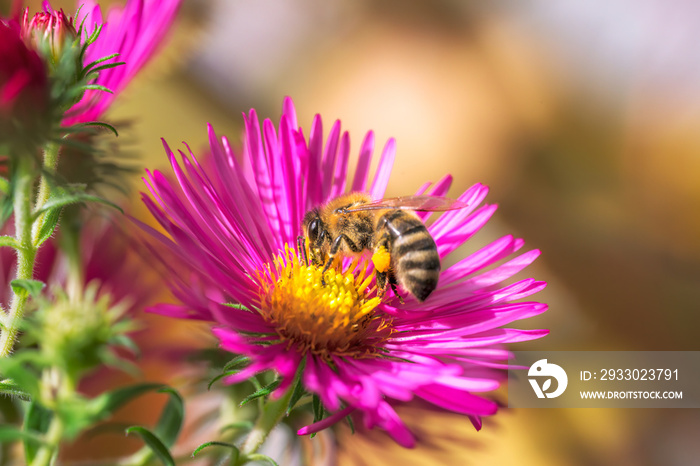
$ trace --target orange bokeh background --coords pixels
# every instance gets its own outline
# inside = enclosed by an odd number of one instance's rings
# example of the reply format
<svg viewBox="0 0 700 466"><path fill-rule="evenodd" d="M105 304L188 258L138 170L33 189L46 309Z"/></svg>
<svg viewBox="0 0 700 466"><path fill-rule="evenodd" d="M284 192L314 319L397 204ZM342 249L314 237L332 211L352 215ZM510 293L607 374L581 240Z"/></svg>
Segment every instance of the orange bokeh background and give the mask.
<svg viewBox="0 0 700 466"><path fill-rule="evenodd" d="M314 113L323 115L326 131L337 117L350 132L354 157L366 130L374 129L379 147L390 137L397 138L398 155L387 195L411 194L421 184L450 173L456 178L450 194L455 196L478 181L492 187L488 200L501 205L493 220L460 255L507 233L523 237L528 247L542 249L542 256L522 274L550 282L536 298L550 304L550 311L521 325L552 330L547 338L516 346L522 350L700 350L697 334L700 320L700 92L697 60L699 34L688 18L697 18L697 6L679 5L684 14L662 15L655 2L591 2L570 8L545 2L504 2L324 0L258 1L188 0L167 45L109 112L110 119L133 121L125 136L136 141L145 168L166 168L161 136L173 147L185 140L195 151L206 151L206 122L239 143L243 112L254 106L262 116L277 119L285 94L294 98L302 127L309 128ZM400 411L424 441L416 450L402 450L380 432L339 433L338 464L624 465L691 464L700 456L698 410L554 410L503 410L476 433L466 419L411 404ZM149 348L211 345L203 327L150 316ZM156 358L142 366L148 380L177 379L163 359ZM124 416L153 417L161 401L156 397L135 407ZM134 176L133 212L146 219L137 197L141 180ZM69 451L70 456L88 455L82 445ZM72 11L72 2L51 2ZM121 383L105 378L102 384Z"/></svg>

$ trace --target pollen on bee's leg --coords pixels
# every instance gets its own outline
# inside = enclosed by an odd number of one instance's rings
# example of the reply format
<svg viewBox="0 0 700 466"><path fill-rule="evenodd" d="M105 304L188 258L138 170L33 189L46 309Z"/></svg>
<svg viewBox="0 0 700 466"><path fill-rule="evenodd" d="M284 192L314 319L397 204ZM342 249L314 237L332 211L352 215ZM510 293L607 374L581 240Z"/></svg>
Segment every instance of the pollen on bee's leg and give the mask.
<svg viewBox="0 0 700 466"><path fill-rule="evenodd" d="M382 298L372 295L374 289L371 285L372 275L367 272L368 262L355 260L344 269L340 260L335 260L323 267L298 261L301 254L288 247L274 259L274 266L268 268L269 272L257 274L261 285L259 312L275 327L281 339L293 342L298 349L304 348L327 359L334 355L353 355L357 357L371 357L377 353L377 349L393 332L388 316L377 310Z"/></svg>

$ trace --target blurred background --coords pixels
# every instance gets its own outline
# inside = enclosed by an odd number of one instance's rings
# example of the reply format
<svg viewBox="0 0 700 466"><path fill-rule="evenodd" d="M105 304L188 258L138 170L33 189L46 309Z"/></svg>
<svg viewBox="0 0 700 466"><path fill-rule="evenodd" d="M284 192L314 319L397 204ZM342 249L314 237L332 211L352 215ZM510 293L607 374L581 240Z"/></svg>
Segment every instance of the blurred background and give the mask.
<svg viewBox="0 0 700 466"><path fill-rule="evenodd" d="M487 201L501 205L494 219L460 255L509 232L524 238L528 247L542 249L542 256L521 275L547 280L550 286L535 298L550 304L550 311L521 325L552 330L549 337L517 346L518 350L700 350L700 71L700 3L687 1L621 0L584 2L432 0L185 0L178 23L161 54L131 85L108 117L133 122L123 137L142 154L145 168L166 168L161 136L173 147L185 140L197 153L205 152L207 121L237 144L240 140L243 112L254 106L262 116L277 120L286 94L295 100L301 126L308 129L315 112L323 115L326 131L338 117L350 132L354 157L366 130L374 129L379 147L391 136L397 139L398 155L387 195L405 195L449 172L454 175L453 198L477 181L492 187ZM337 465L403 464L674 465L698 464L700 413L696 410L503 410L476 433L467 420L415 404L400 409L421 440L415 451L402 450L383 434L338 432ZM148 343L156 346L176 335L194 343L205 339L206 331L160 319L158 337ZM148 378L168 375L162 364L149 368ZM139 178L134 176L133 208L138 212ZM73 12L74 2L51 2Z"/></svg>

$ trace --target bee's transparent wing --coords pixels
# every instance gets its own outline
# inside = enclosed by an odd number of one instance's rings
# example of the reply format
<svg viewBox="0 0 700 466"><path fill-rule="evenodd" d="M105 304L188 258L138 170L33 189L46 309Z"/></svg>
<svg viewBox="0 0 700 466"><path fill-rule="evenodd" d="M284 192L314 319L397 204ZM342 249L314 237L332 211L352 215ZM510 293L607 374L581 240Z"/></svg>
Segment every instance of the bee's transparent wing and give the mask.
<svg viewBox="0 0 700 466"><path fill-rule="evenodd" d="M430 211L428 212L455 210L467 207L469 205L459 200L435 196L423 195L414 195L410 196L406 196L379 200L353 207L345 209L346 212L354 212L370 210L394 209L397 210Z"/></svg>

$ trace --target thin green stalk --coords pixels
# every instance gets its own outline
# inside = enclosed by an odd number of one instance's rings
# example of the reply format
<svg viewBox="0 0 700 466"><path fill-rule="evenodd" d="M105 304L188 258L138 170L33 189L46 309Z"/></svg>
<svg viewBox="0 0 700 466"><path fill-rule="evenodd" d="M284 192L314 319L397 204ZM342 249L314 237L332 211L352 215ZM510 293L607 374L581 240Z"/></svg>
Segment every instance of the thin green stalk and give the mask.
<svg viewBox="0 0 700 466"><path fill-rule="evenodd" d="M47 466L51 465L55 456L57 456L59 447L64 431L64 425L62 420L58 415L54 414L44 439L46 444L39 449L30 466Z"/></svg>
<svg viewBox="0 0 700 466"><path fill-rule="evenodd" d="M58 455L60 444L63 438L65 427L63 420L56 411L56 406L65 400L69 400L75 396L76 382L67 372L60 371L60 377L56 392L55 398L49 400L45 400L54 412L50 422L49 427L44 437L44 443L37 452L30 466L48 466L53 464ZM50 383L51 376L43 377L44 383ZM57 370L56 368L52 368L45 371L45 375ZM48 392L52 392L54 390L50 387L46 387Z"/></svg>
<svg viewBox="0 0 700 466"><path fill-rule="evenodd" d="M19 246L17 250L17 270L16 279L31 280L33 276L37 248L35 244L42 224L43 214L36 222L32 222L32 201L35 178L31 159L19 157L14 188L13 212L15 223L15 237ZM0 335L0 357L6 357L12 352L20 324L24 315L26 305L29 296L26 290L13 291L13 295L8 313L2 317L2 331ZM55 143L48 143L44 152L44 170L49 174L55 173L58 160L60 146ZM43 176L41 180L39 190L37 194L35 209L40 208L50 197L50 184L47 176Z"/></svg>
<svg viewBox="0 0 700 466"><path fill-rule="evenodd" d="M16 279L32 279L36 252L32 239L31 203L34 178L30 161L19 159L13 195L15 228L15 236L19 246L17 250L17 266ZM0 337L0 357L7 357L12 351L28 298L28 291L22 290L14 291L8 314L4 316L3 328Z"/></svg>
<svg viewBox="0 0 700 466"><path fill-rule="evenodd" d="M241 449L241 455L237 462L237 466L246 464L251 459L250 456L254 455L267 438L269 434L280 421L285 414L294 389L290 388L280 399L273 401L268 399L258 418L254 427L248 435Z"/></svg>

